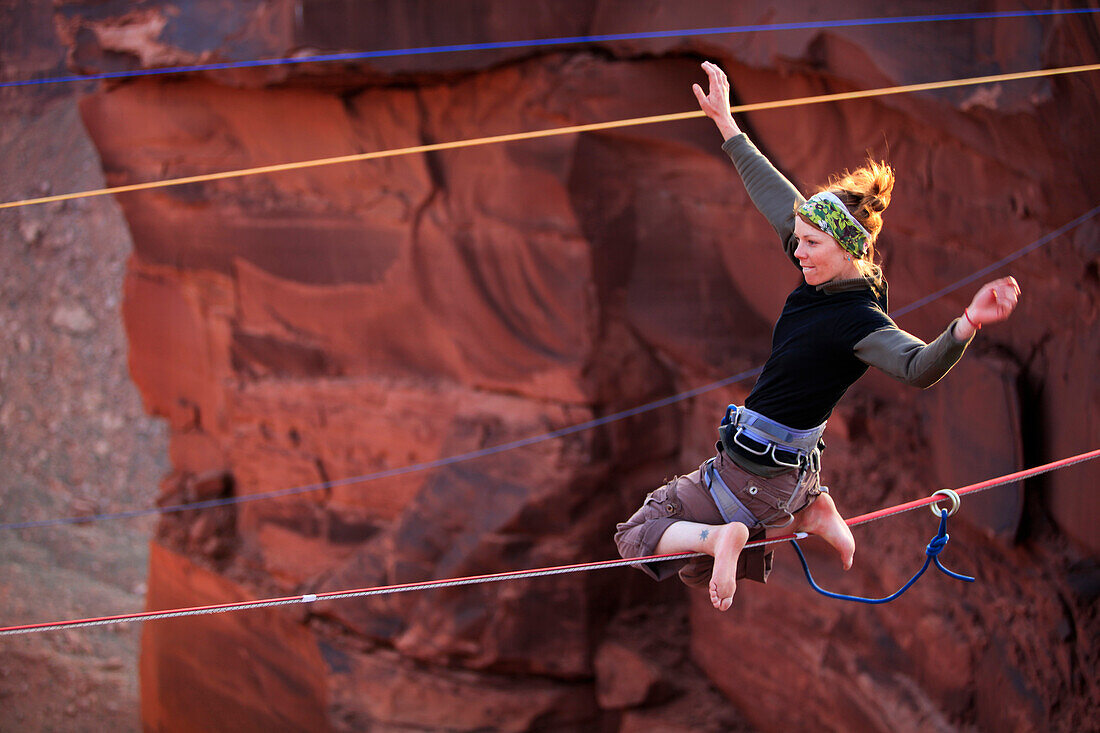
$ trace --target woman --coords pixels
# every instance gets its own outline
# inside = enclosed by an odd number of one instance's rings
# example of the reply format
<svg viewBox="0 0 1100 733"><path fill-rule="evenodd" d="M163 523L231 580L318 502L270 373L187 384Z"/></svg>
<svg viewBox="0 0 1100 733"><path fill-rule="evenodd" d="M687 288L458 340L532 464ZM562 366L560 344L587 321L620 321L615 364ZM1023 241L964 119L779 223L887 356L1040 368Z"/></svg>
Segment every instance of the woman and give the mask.
<svg viewBox="0 0 1100 733"><path fill-rule="evenodd" d="M638 566L659 581L677 571L686 584L708 585L712 604L723 612L731 606L738 577L766 581L772 555L759 548L742 554L745 543L776 527L819 535L839 552L845 570L851 567L856 543L834 502L818 481L825 422L846 390L872 365L907 383L926 389L940 379L959 359L978 328L1009 318L1021 292L1012 276L983 285L964 312L930 345L903 331L887 316L886 282L874 259L874 244L882 226L882 213L889 204L895 175L889 166L875 162L835 180L807 201L740 132L730 113L728 78L715 64L701 64L709 79L709 93L692 85L700 106L724 136L723 148L733 161L756 207L771 223L804 280L789 296L774 329L772 352L743 407L730 406L720 428L717 455L692 472L651 493L632 518L617 527L616 543L623 558L694 552L710 556Z"/></svg>

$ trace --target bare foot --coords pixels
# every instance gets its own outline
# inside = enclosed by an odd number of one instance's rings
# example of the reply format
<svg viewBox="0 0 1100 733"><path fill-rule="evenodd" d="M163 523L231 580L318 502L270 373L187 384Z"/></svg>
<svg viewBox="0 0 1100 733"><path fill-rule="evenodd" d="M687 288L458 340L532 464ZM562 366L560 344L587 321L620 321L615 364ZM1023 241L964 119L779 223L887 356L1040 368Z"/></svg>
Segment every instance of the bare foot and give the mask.
<svg viewBox="0 0 1100 733"><path fill-rule="evenodd" d="M855 548L855 541L850 529L836 509L835 503L829 494L823 493L807 508L798 514L798 523L795 529L819 536L836 549L840 555L844 569L848 570L852 567Z"/></svg>
<svg viewBox="0 0 1100 733"><path fill-rule="evenodd" d="M739 521L713 528L712 554L715 559L712 577L709 587L711 601L715 608L721 611L726 611L731 607L734 594L736 590L736 572L738 558L749 537L749 529Z"/></svg>

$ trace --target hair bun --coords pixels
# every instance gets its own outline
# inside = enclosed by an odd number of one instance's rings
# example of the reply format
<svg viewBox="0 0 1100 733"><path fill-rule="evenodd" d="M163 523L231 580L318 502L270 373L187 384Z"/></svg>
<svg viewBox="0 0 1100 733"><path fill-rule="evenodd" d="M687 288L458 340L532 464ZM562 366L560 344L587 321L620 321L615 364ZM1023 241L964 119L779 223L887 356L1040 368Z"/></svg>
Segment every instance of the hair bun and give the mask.
<svg viewBox="0 0 1100 733"><path fill-rule="evenodd" d="M895 178L893 167L883 161L876 161L869 158L865 165L853 171L846 171L840 176L834 177L827 189L838 195L848 206L853 215L875 238L882 226L882 214L890 204Z"/></svg>

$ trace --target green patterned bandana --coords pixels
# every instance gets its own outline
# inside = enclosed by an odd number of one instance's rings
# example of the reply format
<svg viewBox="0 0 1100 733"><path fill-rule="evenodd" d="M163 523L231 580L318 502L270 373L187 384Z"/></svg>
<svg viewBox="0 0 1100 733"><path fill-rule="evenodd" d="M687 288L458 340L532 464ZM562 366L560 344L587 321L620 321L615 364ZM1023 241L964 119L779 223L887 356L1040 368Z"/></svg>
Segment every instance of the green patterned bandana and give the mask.
<svg viewBox="0 0 1100 733"><path fill-rule="evenodd" d="M842 248L858 257L862 257L866 252L871 235L852 215L847 208L835 194L825 191L814 195L799 207L798 212L815 226L833 237Z"/></svg>

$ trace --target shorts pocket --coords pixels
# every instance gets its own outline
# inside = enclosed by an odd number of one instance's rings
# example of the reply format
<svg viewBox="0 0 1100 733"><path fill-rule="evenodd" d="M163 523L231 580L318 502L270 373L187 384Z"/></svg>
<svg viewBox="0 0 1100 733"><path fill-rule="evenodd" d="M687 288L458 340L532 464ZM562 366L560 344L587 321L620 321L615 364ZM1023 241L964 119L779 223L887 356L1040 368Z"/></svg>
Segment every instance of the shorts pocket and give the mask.
<svg viewBox="0 0 1100 733"><path fill-rule="evenodd" d="M656 510L656 516L675 517L683 517L683 502L676 496L675 480L650 493L646 498L645 505L650 507L651 511Z"/></svg>

